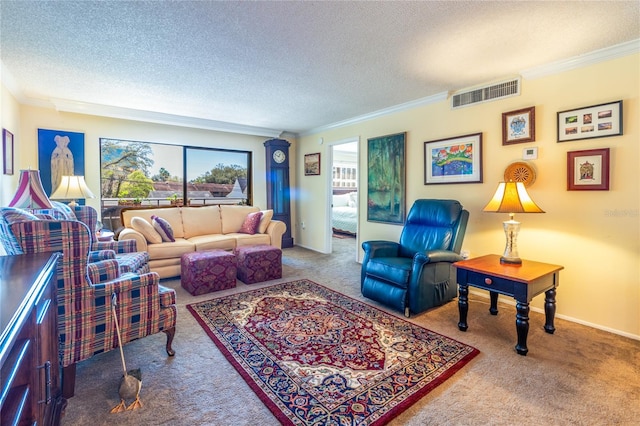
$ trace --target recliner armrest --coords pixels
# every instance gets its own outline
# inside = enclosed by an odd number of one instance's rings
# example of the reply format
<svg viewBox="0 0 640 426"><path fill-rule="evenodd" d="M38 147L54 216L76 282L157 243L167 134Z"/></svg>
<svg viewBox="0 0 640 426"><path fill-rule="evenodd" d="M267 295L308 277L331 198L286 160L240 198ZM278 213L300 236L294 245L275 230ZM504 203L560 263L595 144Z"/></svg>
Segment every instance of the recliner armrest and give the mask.
<svg viewBox="0 0 640 426"><path fill-rule="evenodd" d="M399 249L400 245L394 242L381 240L375 240L371 241L366 241L362 243L362 247L365 252L365 256L369 258L384 257L393 257L398 256Z"/></svg>
<svg viewBox="0 0 640 426"><path fill-rule="evenodd" d="M414 257L414 261L418 261L422 263L428 263L447 262L452 263L463 260L462 256L452 251L446 250L432 250L425 253L417 253Z"/></svg>

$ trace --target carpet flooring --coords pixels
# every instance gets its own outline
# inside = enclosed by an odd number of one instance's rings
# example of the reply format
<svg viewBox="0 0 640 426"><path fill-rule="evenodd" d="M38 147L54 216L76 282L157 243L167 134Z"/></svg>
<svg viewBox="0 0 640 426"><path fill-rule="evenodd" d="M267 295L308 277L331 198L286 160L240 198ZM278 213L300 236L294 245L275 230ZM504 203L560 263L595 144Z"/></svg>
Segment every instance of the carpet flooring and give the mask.
<svg viewBox="0 0 640 426"><path fill-rule="evenodd" d="M299 280L200 302L186 306L221 351L281 423L288 425L380 425L386 423L452 375L478 354L477 349L413 324L308 280Z"/></svg>
<svg viewBox="0 0 640 426"><path fill-rule="evenodd" d="M516 355L515 306L503 297L499 299L499 315L490 316L488 295L471 294L469 298L468 332L457 330L458 310L456 300L411 318L410 322L477 348L481 353L456 374L391 420L389 426L458 425L636 425L640 416L640 342L556 317L554 335L544 333L544 313L531 310L527 357ZM309 279L401 318L402 314L363 298L360 293L360 266L356 261L356 239L333 239L333 254L321 254L299 247L283 249L283 279L248 286L239 281L236 288L194 297L181 288L179 280L164 280L163 284L177 289L178 318L174 346L177 356L169 358L164 351L165 335L161 333L124 345L127 368L142 368L141 400L144 406L137 410L109 415L109 410L119 402L117 390L121 374L120 356L117 350L98 355L77 365L76 397L69 399L62 426L91 425L159 425L274 426L280 423L226 359L188 311L185 305L299 279ZM558 308L563 304L563 283L557 293Z"/></svg>

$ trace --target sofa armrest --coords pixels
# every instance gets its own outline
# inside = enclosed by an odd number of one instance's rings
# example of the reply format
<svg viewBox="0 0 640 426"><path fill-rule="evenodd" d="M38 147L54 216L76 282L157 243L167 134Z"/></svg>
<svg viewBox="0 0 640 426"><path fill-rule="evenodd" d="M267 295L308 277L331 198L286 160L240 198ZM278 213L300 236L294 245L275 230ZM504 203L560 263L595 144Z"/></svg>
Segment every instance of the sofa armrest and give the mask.
<svg viewBox="0 0 640 426"><path fill-rule="evenodd" d="M139 232L131 228L124 228L120 233L118 237L119 241L135 240L136 246L138 252L148 251L147 242L146 238Z"/></svg>
<svg viewBox="0 0 640 426"><path fill-rule="evenodd" d="M278 248L281 248L282 238L283 235L286 231L286 225L284 222L276 220L271 220L264 234L268 234L270 237L271 245Z"/></svg>
<svg viewBox="0 0 640 426"><path fill-rule="evenodd" d="M151 286L156 288L152 291L159 299L159 275L154 272L139 275L131 274L125 274L118 278L117 279L106 282L95 284L92 287L94 293L94 297L105 297L110 298L112 293L124 293L133 290ZM142 300L142 295L140 297Z"/></svg>
<svg viewBox="0 0 640 426"><path fill-rule="evenodd" d="M97 284L110 281L119 278L119 263L115 260L106 260L98 262L90 263L87 266L87 277L90 283Z"/></svg>
<svg viewBox="0 0 640 426"><path fill-rule="evenodd" d="M94 249L99 250L112 250L119 254L130 253L136 252L137 245L134 240L122 240L120 241L98 241L94 243Z"/></svg>
<svg viewBox="0 0 640 426"><path fill-rule="evenodd" d="M88 259L89 263L92 263L110 259L115 259L115 252L112 250L95 250L89 252Z"/></svg>

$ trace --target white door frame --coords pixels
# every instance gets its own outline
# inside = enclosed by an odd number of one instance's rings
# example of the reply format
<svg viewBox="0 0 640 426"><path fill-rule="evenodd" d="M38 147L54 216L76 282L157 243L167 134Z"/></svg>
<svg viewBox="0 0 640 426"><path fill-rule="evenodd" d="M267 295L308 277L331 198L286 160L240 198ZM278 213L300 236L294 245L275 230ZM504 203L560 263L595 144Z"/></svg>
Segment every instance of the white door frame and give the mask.
<svg viewBox="0 0 640 426"><path fill-rule="evenodd" d="M327 231L325 234L325 253L332 253L332 211L331 211L333 191L333 175L332 171L333 165L333 150L334 146L349 143L358 143L357 168L358 196L359 201L361 188L360 175L360 136L355 136L349 138L328 142L329 167L327 167L326 180L327 193L326 208L326 216L327 220L325 226ZM358 252L360 236L359 228L356 236L356 250L354 254L356 262L358 260ZM359 227L360 202L358 201L357 206L358 222L358 229Z"/></svg>

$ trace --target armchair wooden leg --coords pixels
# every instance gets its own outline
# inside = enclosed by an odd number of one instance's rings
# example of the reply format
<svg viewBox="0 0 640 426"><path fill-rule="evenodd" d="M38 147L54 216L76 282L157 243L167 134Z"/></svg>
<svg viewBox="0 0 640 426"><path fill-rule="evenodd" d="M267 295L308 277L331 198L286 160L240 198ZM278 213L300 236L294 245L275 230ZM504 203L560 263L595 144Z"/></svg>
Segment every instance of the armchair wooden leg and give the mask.
<svg viewBox="0 0 640 426"><path fill-rule="evenodd" d="M409 307L405 307L405 309L404 314L406 318L410 318L410 311Z"/></svg>
<svg viewBox="0 0 640 426"><path fill-rule="evenodd" d="M175 352L172 348L172 343L175 333L175 327L172 327L172 328L164 330L163 331L167 336L166 351L169 356L174 356Z"/></svg>
<svg viewBox="0 0 640 426"><path fill-rule="evenodd" d="M62 368L62 394L63 398L68 399L74 396L75 383L76 371L76 365L75 363Z"/></svg>

